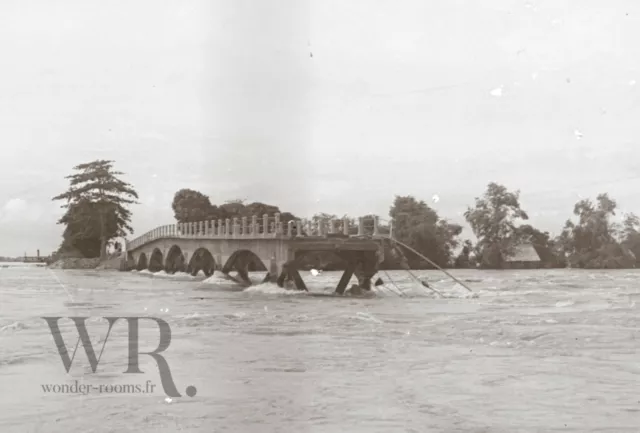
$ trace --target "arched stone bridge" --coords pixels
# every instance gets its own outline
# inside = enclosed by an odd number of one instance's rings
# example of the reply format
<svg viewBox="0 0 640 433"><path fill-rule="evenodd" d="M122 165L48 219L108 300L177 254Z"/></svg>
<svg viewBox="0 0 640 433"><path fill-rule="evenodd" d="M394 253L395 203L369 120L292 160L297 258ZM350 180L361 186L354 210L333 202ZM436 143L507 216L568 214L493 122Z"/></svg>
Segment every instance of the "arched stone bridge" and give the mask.
<svg viewBox="0 0 640 433"><path fill-rule="evenodd" d="M347 263L346 269L336 289L337 293L343 293L353 274L357 274L361 289L370 290L372 278L384 257L382 239L379 235L377 218L374 218L373 232L366 235L363 218L358 222L358 235L349 235L349 220L321 220L316 224L300 221L289 221L286 225L281 222L279 213L273 216L265 215L239 219L213 220L160 226L126 243L126 269L149 270L153 272L164 270L169 273L180 271L195 275L201 270L209 277L216 269L228 276L230 271L237 271L243 283L250 284L248 271L268 271L264 281L272 281L283 287L286 281L292 281L298 290L307 290L298 271L301 259L310 252L333 252Z"/></svg>

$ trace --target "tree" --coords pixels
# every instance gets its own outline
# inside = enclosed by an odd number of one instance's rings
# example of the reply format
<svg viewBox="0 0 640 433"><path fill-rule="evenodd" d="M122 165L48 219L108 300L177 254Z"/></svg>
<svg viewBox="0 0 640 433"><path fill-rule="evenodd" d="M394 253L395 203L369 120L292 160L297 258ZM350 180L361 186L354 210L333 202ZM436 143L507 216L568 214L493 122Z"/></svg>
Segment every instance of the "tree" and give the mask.
<svg viewBox="0 0 640 433"><path fill-rule="evenodd" d="M493 268L502 268L506 258L513 253L516 246L521 239L515 224L517 219L528 220L528 215L521 209L519 199L519 191L509 192L504 186L491 182L482 198L475 198L475 207L469 208L464 215L478 240L477 246L480 252L482 267Z"/></svg>
<svg viewBox="0 0 640 433"><path fill-rule="evenodd" d="M289 212L282 212L281 215L281 221L285 224L286 224L290 221L295 221L299 219L293 214Z"/></svg>
<svg viewBox="0 0 640 433"><path fill-rule="evenodd" d="M181 189L175 193L172 205L175 219L180 223L198 222L207 220L225 218L225 214L223 210L211 204L209 197L197 191L190 189Z"/></svg>
<svg viewBox="0 0 640 433"><path fill-rule="evenodd" d="M273 217L276 213L280 213L280 210L278 206L271 205L259 202L255 202L244 206L238 210L238 214L243 217L247 217L250 218L255 215L256 216L261 217L266 214Z"/></svg>
<svg viewBox="0 0 640 433"><path fill-rule="evenodd" d="M190 189L181 189L175 193L172 205L175 219L179 222L196 222L210 220L240 218L245 217L250 218L255 215L261 218L265 213L272 217L277 213L281 213L281 221L285 224L292 220L297 220L296 216L288 212L281 212L278 206L258 202L254 202L247 205L243 199L230 200L219 206L211 204L209 197L201 192Z"/></svg>
<svg viewBox="0 0 640 433"><path fill-rule="evenodd" d="M620 240L623 246L632 253L635 259L635 265L636 267L640 266L640 218L633 213L628 213L623 220L623 227L620 234Z"/></svg>
<svg viewBox="0 0 640 433"><path fill-rule="evenodd" d="M87 200L82 200L78 202L70 204L67 210L58 223L66 225L63 235L63 241L58 249L57 256L66 256L91 258L100 257L100 252L101 238L100 217L95 204ZM108 216L109 224L107 231L110 235L115 237L117 232L114 215L111 211Z"/></svg>
<svg viewBox="0 0 640 433"><path fill-rule="evenodd" d="M77 173L67 176L70 182L69 190L53 198L53 200L65 200L66 202L62 207L67 209L65 215L59 220L58 224L66 224L65 237L71 243L76 244L81 239L91 239L97 230L100 242L99 255L101 259L106 258L106 248L109 240L119 236L126 236L127 232L134 233L130 223L131 213L126 206L137 203L138 195L131 185L119 179L124 173L113 170L113 160L96 160L91 162L78 165L73 168Z"/></svg>
<svg viewBox="0 0 640 433"><path fill-rule="evenodd" d="M630 236L635 225L635 220L632 215L626 222L624 230L619 230L617 226L609 220L615 213L617 203L605 193L597 195L595 203L588 199L581 200L575 204L573 214L579 218L577 224L570 220L567 221L560 239L563 244L563 248L572 267L585 268L619 268L632 267L637 259L617 240L625 230Z"/></svg>
<svg viewBox="0 0 640 433"><path fill-rule="evenodd" d="M228 219L238 218L242 217L245 208L244 200L235 199L237 200L230 200L226 202L220 206L224 218L230 218Z"/></svg>
<svg viewBox="0 0 640 433"><path fill-rule="evenodd" d="M473 251L473 243L469 240L465 240L463 244L463 248L455 260L454 265L455 268L472 268L474 264L471 255Z"/></svg>
<svg viewBox="0 0 640 433"><path fill-rule="evenodd" d="M394 229L393 234L394 238L410 246L442 267L449 266L452 262L453 251L458 245L458 237L462 231L462 227L439 218L438 214L423 201L417 201L413 196L396 196L389 213L394 223ZM420 258L411 256L409 262L412 268L423 267L431 267Z"/></svg>

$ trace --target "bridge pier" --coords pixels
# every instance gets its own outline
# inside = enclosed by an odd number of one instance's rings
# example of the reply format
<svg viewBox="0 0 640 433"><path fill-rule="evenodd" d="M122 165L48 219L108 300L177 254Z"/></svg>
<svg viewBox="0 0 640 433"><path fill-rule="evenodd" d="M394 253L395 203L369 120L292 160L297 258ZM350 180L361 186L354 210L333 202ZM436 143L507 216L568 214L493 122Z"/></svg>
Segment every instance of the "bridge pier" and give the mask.
<svg viewBox="0 0 640 433"><path fill-rule="evenodd" d="M347 266L336 288L335 294L344 294L348 284L354 274L358 280L357 291L371 291L372 287L372 277L377 273L378 261L375 252L366 251L352 252L340 255L347 261Z"/></svg>
<svg viewBox="0 0 640 433"><path fill-rule="evenodd" d="M282 271L276 279L276 284L281 288L285 287L285 283L289 281L293 281L295 285L296 290L304 291L308 291L306 285L299 272L298 264L295 260L285 263L282 267Z"/></svg>
<svg viewBox="0 0 640 433"><path fill-rule="evenodd" d="M284 227L278 215L273 216L251 216L251 222L247 219L226 220L208 221L204 224L183 223L159 227L125 244L130 268L145 269L153 263L154 270L162 261L162 267L168 274L184 270L196 276L201 269L209 277L218 269L228 278L243 285L250 285L249 271L267 270L264 282L273 282L284 288L291 281L297 290L308 290L299 270L306 254L331 253L341 256L347 266L335 290L337 294L344 294L353 275L358 279L357 287L365 291L371 290L371 281L381 260L375 253L382 254L383 243L378 234L377 219L373 219L373 235L366 235L362 218L358 228L358 236L350 235L348 220L321 221L316 227L309 227L305 233L301 220L289 221ZM235 279L228 274L234 269L238 275Z"/></svg>

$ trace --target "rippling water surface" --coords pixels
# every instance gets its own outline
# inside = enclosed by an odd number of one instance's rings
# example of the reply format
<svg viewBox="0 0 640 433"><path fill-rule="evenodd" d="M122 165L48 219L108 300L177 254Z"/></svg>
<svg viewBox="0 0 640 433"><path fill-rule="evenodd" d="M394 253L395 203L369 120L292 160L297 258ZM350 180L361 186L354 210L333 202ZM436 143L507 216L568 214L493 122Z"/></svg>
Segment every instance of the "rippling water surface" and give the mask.
<svg viewBox="0 0 640 433"><path fill-rule="evenodd" d="M395 295L387 274L380 274L388 284L377 289L377 295L370 299L319 297L284 291L272 285L256 285L244 291L214 277L204 282L190 277L111 272L51 270L39 267L11 265L0 270L0 432L299 432L597 432L640 432L640 344L638 340L640 271L453 271L478 294L473 296L438 272L420 272L445 298L423 292L402 270L388 274L406 296ZM155 363L150 356L140 355L141 374L127 374L127 322L117 322L108 338L96 373L92 373L86 355L80 346L69 374L65 371L48 326L41 316L84 316L98 356L109 327L104 316L155 316L171 324L172 342L164 353L180 393L190 385L197 387L197 396L166 399ZM325 273L318 276L303 275L312 293L331 292L341 274ZM103 387L104 392L60 394L46 393L42 387L76 383ZM140 351L155 350L159 337L156 324L141 322ZM61 319L61 333L72 354L78 335L70 320ZM154 384L154 392L133 394L114 392L121 388L105 385Z"/></svg>

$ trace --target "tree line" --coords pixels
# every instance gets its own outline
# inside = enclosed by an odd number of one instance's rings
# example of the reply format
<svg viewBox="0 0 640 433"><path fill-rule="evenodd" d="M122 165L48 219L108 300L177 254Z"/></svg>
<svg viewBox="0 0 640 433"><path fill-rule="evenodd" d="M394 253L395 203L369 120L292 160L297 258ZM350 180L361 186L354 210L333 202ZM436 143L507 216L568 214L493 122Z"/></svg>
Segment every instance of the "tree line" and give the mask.
<svg viewBox="0 0 640 433"><path fill-rule="evenodd" d="M396 196L389 209L389 220L393 222L393 237L411 247L441 267L503 269L521 245L529 243L540 257L541 268L632 268L640 265L640 219L634 214L626 214L620 223L615 221L617 202L606 193L598 194L594 200L582 199L575 204L571 213L558 237L539 230L528 223L529 216L520 203L520 191L508 191L505 186L493 182L488 184L483 195L475 198L473 205L467 208L464 217L471 228L475 239L464 239L462 226L446 219L424 201L411 196ZM64 201L65 213L57 223L65 225L62 242L55 256L106 257L107 246L116 238L134 233L130 225L131 213L128 206L137 202L138 196L132 185L120 180L122 173L113 169L113 161L99 160L74 167L75 173L67 177L70 182L69 190L53 198ZM191 189L180 189L175 194L171 205L176 222L193 222L280 213L283 223L301 218L275 205L259 202L247 203L241 200L230 200L220 204L213 204L207 195ZM306 266L316 266L329 270L343 266L331 253L306 257ZM418 256L407 254L406 259L412 269L430 269L431 265ZM400 266L401 258L392 252L386 256L383 268L394 269ZM319 213L310 218L315 221L323 218L339 218L333 214ZM381 234L389 234L391 228L388 223L381 222L380 229ZM350 218L351 235L357 233L357 218ZM365 220L371 220L372 215L364 215Z"/></svg>

